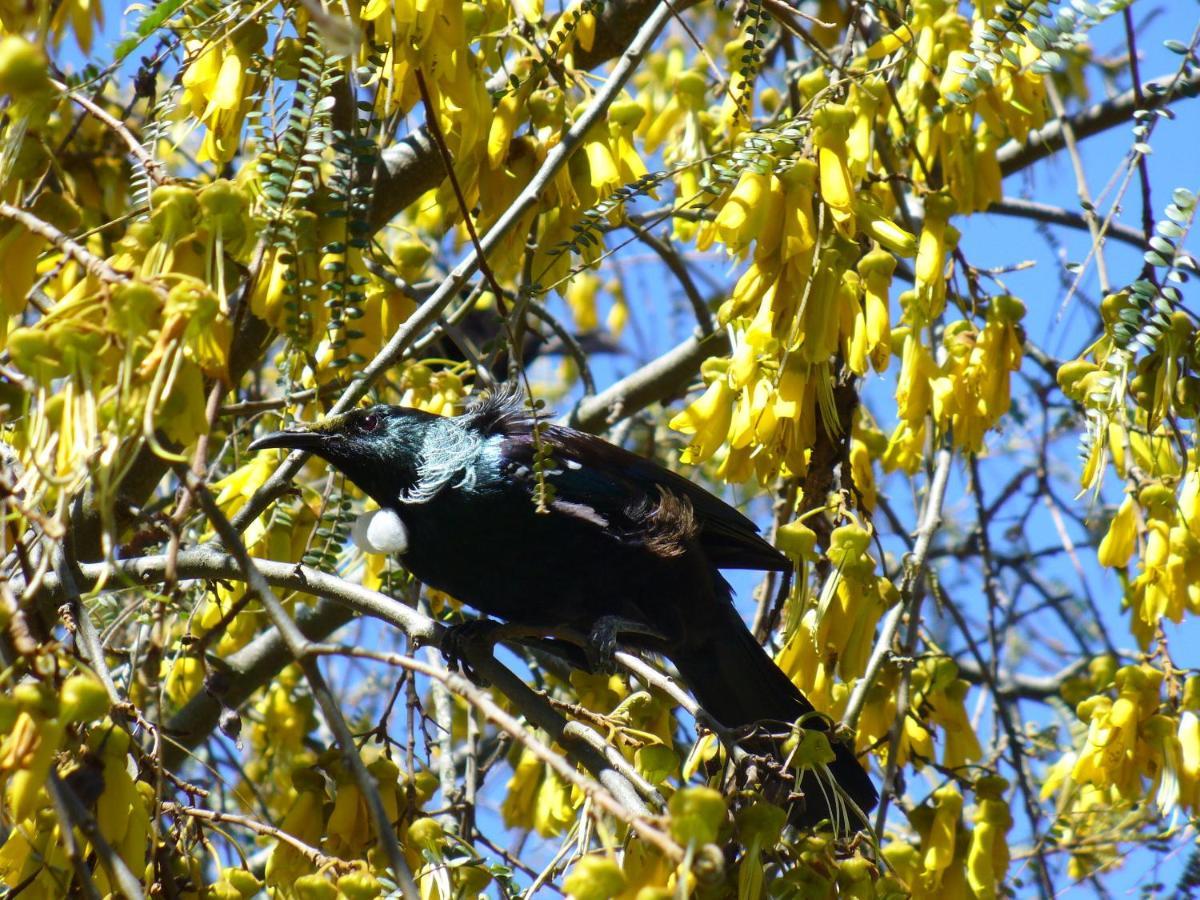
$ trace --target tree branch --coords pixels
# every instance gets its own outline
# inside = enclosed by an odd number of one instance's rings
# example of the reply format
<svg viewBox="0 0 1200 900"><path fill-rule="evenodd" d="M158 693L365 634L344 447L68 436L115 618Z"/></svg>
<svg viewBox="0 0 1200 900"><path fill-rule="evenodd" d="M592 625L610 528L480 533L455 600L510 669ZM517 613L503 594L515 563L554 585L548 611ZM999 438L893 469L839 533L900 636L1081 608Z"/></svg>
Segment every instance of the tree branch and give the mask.
<svg viewBox="0 0 1200 900"><path fill-rule="evenodd" d="M383 594L302 565L250 559L251 570L271 586L304 593L323 599L313 610L299 612L294 624L307 641L319 641L358 614L377 618L401 630L420 643L440 648L444 629L428 617ZM230 689L218 699L204 692L191 699L162 729L176 740L165 756L168 765L179 765L184 750L199 744L216 726L223 705L238 706L294 658L279 629L271 629L225 660ZM508 697L520 714L567 748L623 806L645 813L645 807L634 788L608 758L579 734L580 723L570 722L492 656L471 660L482 676ZM110 590L160 583L166 576L169 560L164 554L115 562L115 571L101 563L81 564L77 578L82 589L89 589L105 577ZM174 569L179 580L248 580L248 572L234 556L210 547L178 552ZM43 581L43 592L52 599L64 595L64 586L53 571Z"/></svg>
<svg viewBox="0 0 1200 900"><path fill-rule="evenodd" d="M122 284L129 280L129 276L121 273L99 258L55 227L27 211L18 208L4 201L0 201L0 216L14 220L31 232L46 239L56 246L66 255L74 259L91 275L101 281L113 284Z"/></svg>
<svg viewBox="0 0 1200 900"><path fill-rule="evenodd" d="M1024 143L1010 141L997 150L997 158L1002 174L1006 176L1022 170L1065 146L1064 119L1054 119L1029 134ZM1081 140L1129 121L1138 105L1136 93L1131 89L1109 100L1095 104L1070 116L1069 121L1077 140ZM1167 106L1181 95L1187 98L1193 97L1200 88L1200 68L1183 77L1165 76L1146 83L1143 88L1148 97L1146 108L1152 109ZM1159 93L1173 87L1173 92Z"/></svg>

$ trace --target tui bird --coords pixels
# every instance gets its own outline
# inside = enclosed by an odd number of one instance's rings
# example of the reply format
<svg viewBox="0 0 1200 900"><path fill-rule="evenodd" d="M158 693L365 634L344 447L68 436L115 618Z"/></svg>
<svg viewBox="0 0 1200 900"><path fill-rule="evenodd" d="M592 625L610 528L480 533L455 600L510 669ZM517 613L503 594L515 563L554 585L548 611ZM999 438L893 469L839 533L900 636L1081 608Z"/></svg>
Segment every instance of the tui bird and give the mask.
<svg viewBox="0 0 1200 900"><path fill-rule="evenodd" d="M728 729L769 721L785 732L801 716L806 727L828 731L828 724L755 640L734 607L731 588L718 569L789 570L789 560L758 535L755 525L738 511L687 479L599 438L565 427L535 422L517 390L503 389L482 395L465 414L452 418L394 405L358 409L303 428L268 434L249 445L252 451L271 448L304 449L328 461L402 523L400 541L393 534L388 544L417 579L501 620L534 628L568 628L584 637L589 660L609 663L618 642L669 657L706 711ZM877 792L849 745L830 739L836 757L821 775L806 769L798 786L805 799L791 814L795 823L812 826L827 818L842 832L865 825L829 788L830 777L864 814L877 804Z"/></svg>

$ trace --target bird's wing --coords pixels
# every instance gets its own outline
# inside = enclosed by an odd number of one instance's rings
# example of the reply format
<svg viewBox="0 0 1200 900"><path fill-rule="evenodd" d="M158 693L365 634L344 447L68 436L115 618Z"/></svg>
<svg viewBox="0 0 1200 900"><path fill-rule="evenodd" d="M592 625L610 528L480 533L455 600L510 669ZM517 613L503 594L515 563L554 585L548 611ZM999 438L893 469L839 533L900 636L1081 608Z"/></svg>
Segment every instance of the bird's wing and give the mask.
<svg viewBox="0 0 1200 900"><path fill-rule="evenodd" d="M644 527L652 510L666 511L663 494L687 500L701 546L716 567L783 571L790 568L790 561L760 536L754 523L731 506L693 482L653 462L592 435L561 426L549 425L542 430L542 438L551 455L546 468L547 480L553 487L557 511L632 532ZM512 428L506 433L501 452L505 463L525 471L532 471L536 450L531 430Z"/></svg>

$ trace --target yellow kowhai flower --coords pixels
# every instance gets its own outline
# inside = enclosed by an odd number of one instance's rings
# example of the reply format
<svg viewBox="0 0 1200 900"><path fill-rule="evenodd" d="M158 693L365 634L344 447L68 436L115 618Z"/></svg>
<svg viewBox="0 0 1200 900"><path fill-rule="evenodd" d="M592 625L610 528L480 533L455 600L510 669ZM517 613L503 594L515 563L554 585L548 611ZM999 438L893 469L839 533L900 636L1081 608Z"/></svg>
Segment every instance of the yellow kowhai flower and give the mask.
<svg viewBox="0 0 1200 900"><path fill-rule="evenodd" d="M583 333L595 331L598 327L597 297L601 286L600 280L593 272L584 272L573 278L567 287L564 298L571 311L577 330Z"/></svg>
<svg viewBox="0 0 1200 900"><path fill-rule="evenodd" d="M1008 788L1008 781L998 776L983 776L976 784L977 806L967 863L967 880L975 896L981 900L993 900L999 895L998 886L1004 881L1010 862L1010 853L1006 837L1013 824L1011 812L1002 795Z"/></svg>
<svg viewBox="0 0 1200 900"><path fill-rule="evenodd" d="M266 691L263 697L255 703L254 708L258 718L251 736L257 747L269 748L275 759L298 754L303 750L303 739L313 727L313 699L307 694L297 695L297 688L300 681L300 676L295 666L289 666L281 672L280 676Z"/></svg>
<svg viewBox="0 0 1200 900"><path fill-rule="evenodd" d="M1146 741L1153 767L1149 773L1155 782L1147 792L1153 796L1156 805L1163 816L1169 816L1179 804L1183 785L1183 768L1182 749L1177 735L1178 723L1170 716L1154 715L1142 724L1141 733Z"/></svg>
<svg viewBox="0 0 1200 900"><path fill-rule="evenodd" d="M1179 781L1179 805L1193 814L1200 810L1200 720L1195 711L1189 709L1180 714L1177 736L1180 752Z"/></svg>
<svg viewBox="0 0 1200 900"><path fill-rule="evenodd" d="M250 607L239 612L226 622L215 644L216 652L224 656L237 651L249 643L257 632L262 620L261 612ZM242 594L222 584L218 584L214 596L210 596L198 615L192 621L192 631L198 635L205 635L224 620Z"/></svg>
<svg viewBox="0 0 1200 900"><path fill-rule="evenodd" d="M891 471L898 469L911 473L916 471L922 459L925 434L925 417L931 408L933 396L933 379L937 372L937 368L927 348L911 332L901 332L902 337L901 368L897 386L897 409L900 421L890 438L882 460L886 470Z"/></svg>
<svg viewBox="0 0 1200 900"><path fill-rule="evenodd" d="M218 164L228 162L236 153L240 140L240 131L258 78L251 63L252 56L264 47L267 35L266 30L259 22L249 21L241 25L230 38L209 41L191 40L184 42L190 60L182 76L181 108L186 109L208 128L198 154L199 161L211 161Z"/></svg>
<svg viewBox="0 0 1200 900"><path fill-rule="evenodd" d="M675 194L683 201L687 202L701 193L700 173L697 166L691 166L682 170L677 176ZM672 216L672 238L683 243L687 243L697 238L701 227L700 222L694 222L680 216Z"/></svg>
<svg viewBox="0 0 1200 900"><path fill-rule="evenodd" d="M922 842L924 879L928 888L935 888L941 881L942 873L949 868L955 857L957 833L962 810L963 799L955 783L951 782L933 793L934 813L927 837Z"/></svg>
<svg viewBox="0 0 1200 900"><path fill-rule="evenodd" d="M53 810L46 808L38 811L36 815L19 822L9 833L7 840L0 849L0 882L11 888L22 887L20 896L38 900L55 900L63 895L64 886L70 879L71 865L60 825Z"/></svg>
<svg viewBox="0 0 1200 900"><path fill-rule="evenodd" d="M1010 402L1010 373L1019 367L1022 353L1017 324L1024 313L1024 305L1012 297L998 297L993 299L987 323L981 332L976 333L969 322L954 323L945 330L943 341L948 353L941 373L933 382L933 409L935 418L942 429L953 429L956 444L969 452L978 453L982 448L984 434L1007 412Z"/></svg>
<svg viewBox="0 0 1200 900"><path fill-rule="evenodd" d="M768 444L777 424L772 397L774 389L769 379L761 378L740 391L731 419L728 436L730 450L738 450L749 447L753 441L761 445Z"/></svg>
<svg viewBox="0 0 1200 900"><path fill-rule="evenodd" d="M848 135L846 144L848 165L853 181L858 182L864 177L873 153L873 141L875 124L879 117L886 117L886 110L879 109L890 100L884 82L879 76L872 75L863 80L856 80L851 83L847 104L856 114Z"/></svg>
<svg viewBox="0 0 1200 900"><path fill-rule="evenodd" d="M778 260L762 260L755 258L736 283L728 299L724 301L718 310L718 321L722 324L728 324L735 318L761 308L761 301L765 294L775 288L780 274Z"/></svg>
<svg viewBox="0 0 1200 900"><path fill-rule="evenodd" d="M1147 647L1160 621L1164 617L1176 622L1181 621L1185 610L1200 610L1200 587L1195 579L1200 578L1200 541L1180 516L1173 488L1159 482L1146 484L1139 492L1138 501L1145 514L1145 543L1138 575L1131 587L1132 628L1142 645Z"/></svg>
<svg viewBox="0 0 1200 900"><path fill-rule="evenodd" d="M1138 518L1133 496L1126 495L1113 518L1108 529L1097 550L1097 560L1101 565L1113 568L1123 568L1128 564L1134 552L1138 529Z"/></svg>
<svg viewBox="0 0 1200 900"><path fill-rule="evenodd" d="M527 81L521 90L507 93L498 102L493 113L487 144L487 160L490 168L495 169L500 167L506 160L510 144L520 120L520 115L526 107L526 100L532 83Z"/></svg>
<svg viewBox="0 0 1200 900"><path fill-rule="evenodd" d="M883 214L878 204L865 194L856 201L856 211L858 227L861 231L887 249L900 256L910 258L916 254L918 245L916 237Z"/></svg>
<svg viewBox="0 0 1200 900"><path fill-rule="evenodd" d="M964 679L955 679L942 690L928 694L925 699L929 707L931 719L943 729L945 739L942 763L947 769L958 769L981 758L982 749L965 709L964 702L970 686Z"/></svg>
<svg viewBox="0 0 1200 900"><path fill-rule="evenodd" d="M347 859L363 854L372 836L372 828L367 800L353 774L339 761L332 771L335 780L334 801L326 822L326 832L325 847L332 853Z"/></svg>
<svg viewBox="0 0 1200 900"><path fill-rule="evenodd" d="M682 123L685 131L684 140L671 140L672 148L681 155L676 159L696 159L702 130L698 115L706 103L707 84L704 71L688 70L675 75L672 92L656 116L647 116L641 125L640 130L643 137L645 152L653 154L667 141Z"/></svg>
<svg viewBox="0 0 1200 900"><path fill-rule="evenodd" d="M682 433L694 435L692 442L682 455L682 460L689 464L699 464L710 458L723 443L730 427L736 395L724 373L720 373L709 385L706 392L670 420L669 427Z"/></svg>
<svg viewBox="0 0 1200 900"><path fill-rule="evenodd" d="M809 159L800 159L789 169L781 175L780 179L786 190L783 205L784 216L780 247L781 256L791 265L802 265L805 276L809 270L809 252L817 243L817 226L813 204L819 172L817 163Z"/></svg>
<svg viewBox="0 0 1200 900"><path fill-rule="evenodd" d="M181 708L193 697L200 693L203 686L205 671L202 661L192 656L179 656L170 666L165 683L165 692L168 698L176 708Z"/></svg>
<svg viewBox="0 0 1200 900"><path fill-rule="evenodd" d="M884 664L873 683L868 686L864 706L858 722L856 749L860 752L875 746L884 747L896 714L896 699L900 678L899 668L893 662ZM882 756L880 761L886 763Z"/></svg>
<svg viewBox="0 0 1200 900"><path fill-rule="evenodd" d="M627 882L619 864L613 859L591 854L582 857L563 881L563 888L567 895L578 900L599 900L623 895Z"/></svg>
<svg viewBox="0 0 1200 900"><path fill-rule="evenodd" d="M848 254L853 252L852 248L844 246L840 239L833 237L821 252L809 295L805 303L802 319L798 322L793 347L798 347L803 360L811 364L825 363L838 349L844 326L848 337L857 300L858 275L844 266L843 250Z"/></svg>
<svg viewBox="0 0 1200 900"><path fill-rule="evenodd" d="M867 360L877 373L886 370L890 358L891 346L891 333L889 317L889 292L892 275L896 266L896 260L890 253L876 249L863 256L856 266L862 288L862 314L855 323L848 359L849 366L859 374L865 374Z"/></svg>
<svg viewBox="0 0 1200 900"><path fill-rule="evenodd" d="M318 771L307 767L295 770L291 776L295 791L295 797L280 824L281 830L312 846L320 843L324 831L325 817L323 806L325 799L324 781ZM290 891L296 879L313 871L313 867L307 856L287 842L278 841L266 865L265 876L266 883L281 891Z"/></svg>
<svg viewBox="0 0 1200 900"><path fill-rule="evenodd" d="M944 266L947 247L947 230L949 219L956 210L956 202L947 191L939 191L927 195L925 199L925 217L914 266L916 303L909 309L910 324L921 326L941 314L944 298Z"/></svg>
<svg viewBox="0 0 1200 900"><path fill-rule="evenodd" d="M605 199L622 184L621 174L610 143L611 137L604 122L592 127L585 139L583 148L589 171L589 182L598 200Z"/></svg>
<svg viewBox="0 0 1200 900"><path fill-rule="evenodd" d="M800 689L817 710L828 711L832 708L833 671L836 666L836 650L825 645L822 640L821 625L815 606L809 608L799 617L799 621L790 638L775 658L776 664Z"/></svg>
<svg viewBox="0 0 1200 900"><path fill-rule="evenodd" d="M574 791L558 774L547 768L543 772L536 798L534 812L534 830L543 837L553 837L563 834L574 820L577 804Z"/></svg>
<svg viewBox="0 0 1200 900"><path fill-rule="evenodd" d="M802 473L807 465L807 452L813 445L816 438L817 394L821 375L796 354L790 354L787 359L780 376L775 405L775 414L780 421L778 437L779 453L791 472Z"/></svg>
<svg viewBox="0 0 1200 900"><path fill-rule="evenodd" d="M645 108L635 101L627 98L619 98L609 109L608 121L610 148L617 163L620 179L627 184L637 181L648 173L648 169L637 151L633 141L633 135L646 113ZM650 196L657 195L651 190Z"/></svg>
<svg viewBox="0 0 1200 900"><path fill-rule="evenodd" d="M849 166L850 154L847 144L850 130L855 120L855 112L844 105L829 103L817 110L813 116L814 142L818 151L819 174L822 199L829 208L835 224L846 237L852 237L855 195L854 184Z"/></svg>
<svg viewBox="0 0 1200 900"><path fill-rule="evenodd" d="M883 58L910 44L914 38L913 31L907 23L901 23L896 29L886 32L866 49L865 56L867 60L875 61Z"/></svg>
<svg viewBox="0 0 1200 900"><path fill-rule="evenodd" d="M721 208L713 224L713 230L732 253L740 253L758 236L766 221L769 204L768 196L781 191L781 183L770 171L760 171L753 166L743 171L728 198Z"/></svg>
<svg viewBox="0 0 1200 900"><path fill-rule="evenodd" d="M1002 173L997 156L997 151L1003 141L984 123L976 130L972 159L972 167L974 191L972 196L973 200L970 211L983 211L1002 199Z"/></svg>
<svg viewBox="0 0 1200 900"><path fill-rule="evenodd" d="M104 789L95 806L96 823L101 833L127 865L131 867L144 865L150 827L150 820L143 797L129 774L129 736L125 731L107 720L88 734L88 748L102 760ZM100 867L95 874L107 876L105 869Z"/></svg>
<svg viewBox="0 0 1200 900"><path fill-rule="evenodd" d="M849 454L854 487L861 496L863 509L870 514L875 510L877 498L877 487L873 467L873 463L885 445L872 449L861 439L854 437L851 442Z"/></svg>
<svg viewBox="0 0 1200 900"><path fill-rule="evenodd" d="M532 830L534 822L535 805L542 774L542 763L530 752L526 749L521 754L506 787L506 795L501 807L502 818L506 828L518 828L525 831Z"/></svg>
<svg viewBox="0 0 1200 900"><path fill-rule="evenodd" d="M1133 801L1141 796L1141 776L1150 773L1153 762L1148 744L1140 733L1140 724L1156 712L1162 673L1147 667L1126 666L1117 672L1118 697L1115 701L1103 696L1094 697L1080 704L1078 711L1081 719L1090 723L1085 746L1080 752L1072 772L1074 782L1092 784L1102 789L1111 787L1123 799Z"/></svg>

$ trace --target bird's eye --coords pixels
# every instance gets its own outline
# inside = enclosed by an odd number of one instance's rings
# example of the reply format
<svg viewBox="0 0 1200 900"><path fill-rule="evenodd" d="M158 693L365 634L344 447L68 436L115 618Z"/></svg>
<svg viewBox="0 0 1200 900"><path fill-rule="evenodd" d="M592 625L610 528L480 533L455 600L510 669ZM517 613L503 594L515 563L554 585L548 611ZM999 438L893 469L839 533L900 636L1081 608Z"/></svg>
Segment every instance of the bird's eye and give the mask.
<svg viewBox="0 0 1200 900"><path fill-rule="evenodd" d="M373 432L379 427L379 418L373 414L369 414L361 420L360 426L363 431L368 432Z"/></svg>

